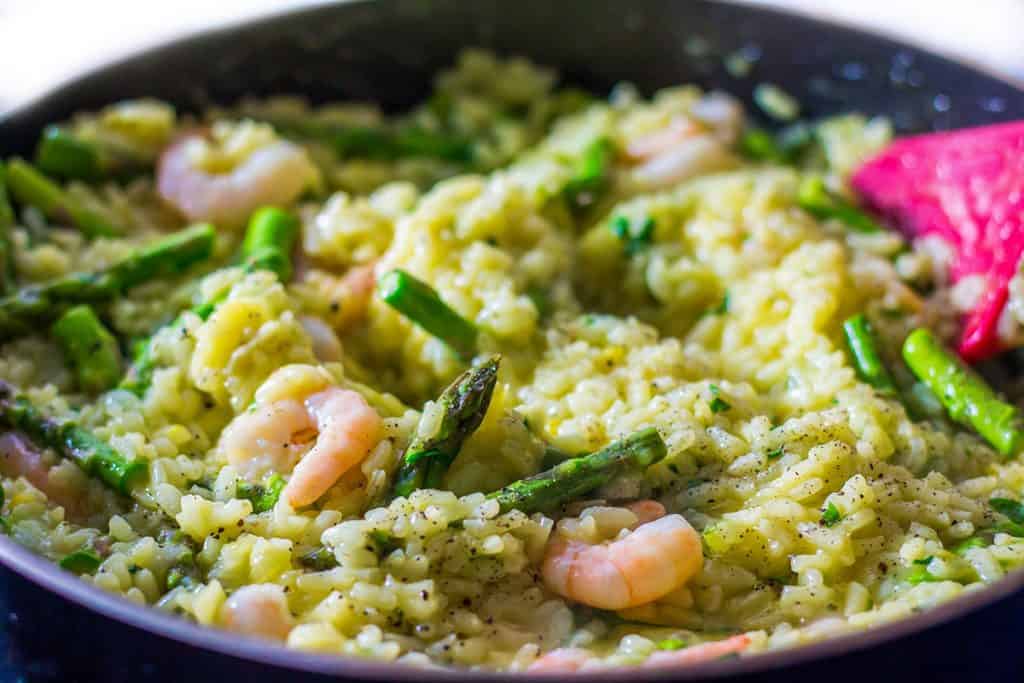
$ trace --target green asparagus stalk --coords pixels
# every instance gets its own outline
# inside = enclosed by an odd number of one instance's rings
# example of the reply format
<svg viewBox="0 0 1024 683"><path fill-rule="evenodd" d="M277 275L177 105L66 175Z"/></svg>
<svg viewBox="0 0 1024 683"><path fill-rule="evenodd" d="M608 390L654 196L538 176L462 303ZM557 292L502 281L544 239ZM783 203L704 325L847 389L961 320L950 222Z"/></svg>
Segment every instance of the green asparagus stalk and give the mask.
<svg viewBox="0 0 1024 683"><path fill-rule="evenodd" d="M106 270L87 273L72 274L44 284L27 287L0 299L0 338L8 338L33 331L57 318L71 305L106 301L143 282L181 272L196 262L209 257L212 252L215 237L213 227L205 224L192 227L166 237L136 251Z"/></svg>
<svg viewBox="0 0 1024 683"><path fill-rule="evenodd" d="M1001 400L990 386L942 345L927 328L918 328L908 335L902 349L904 359L914 374L935 394L953 420L973 428L999 452L1006 457L1016 454L1024 441L1024 427L1017 409L1011 404Z"/></svg>
<svg viewBox="0 0 1024 683"><path fill-rule="evenodd" d="M478 331L475 326L457 313L442 300L436 291L427 284L403 270L398 269L388 273L380 279L378 287L381 298L399 312L432 335L440 339L464 358L470 357L475 351Z"/></svg>
<svg viewBox="0 0 1024 683"><path fill-rule="evenodd" d="M32 404L27 397L21 395L8 383L0 381L0 424L23 432L39 446L52 448L60 456L74 461L87 473L98 478L114 490L127 495L147 475L147 466L145 462L127 459L108 444L95 436L92 432L80 426L72 420L60 421L46 415Z"/></svg>
<svg viewBox="0 0 1024 683"><path fill-rule="evenodd" d="M873 387L883 394L893 396L896 392L896 385L878 350L878 344L872 327L864 314L858 314L846 320L843 324L843 328L847 344L859 377L865 382Z"/></svg>
<svg viewBox="0 0 1024 683"><path fill-rule="evenodd" d="M571 208L575 210L581 210L594 203L598 194L605 190L609 180L610 168L613 162L615 154L615 148L611 140L602 137L595 140L586 147L577 163L573 175L563 188L563 193Z"/></svg>
<svg viewBox="0 0 1024 683"><path fill-rule="evenodd" d="M37 166L42 172L55 177L88 181L94 181L101 176L101 156L99 151L94 145L77 138L60 126L51 125L45 129L36 150L35 161Z"/></svg>
<svg viewBox="0 0 1024 683"><path fill-rule="evenodd" d="M53 336L61 347L75 375L79 388L87 392L99 393L113 387L117 382L121 373L121 359L117 339L103 324L92 309L86 305L79 305L68 310L55 322L51 330Z"/></svg>
<svg viewBox="0 0 1024 683"><path fill-rule="evenodd" d="M360 127L329 122L305 120L282 117L272 117L263 119L285 136L317 141L327 144L342 158L358 157L388 160L410 157L427 157L468 164L474 160L474 148L470 142L458 137L411 127L392 130L381 128Z"/></svg>
<svg viewBox="0 0 1024 683"><path fill-rule="evenodd" d="M437 402L441 414L440 419L421 419L416 434L406 450L396 476L394 487L394 496L409 496L413 491L423 488L440 488L444 475L459 452L463 443L479 426L487 411L496 382L500 358L495 355L477 367L467 370L442 392Z"/></svg>
<svg viewBox="0 0 1024 683"><path fill-rule="evenodd" d="M745 131L740 140L740 151L747 157L754 160L786 164L791 164L797 161L814 141L814 128L805 122L798 122L786 127L774 134L762 129L755 128Z"/></svg>
<svg viewBox="0 0 1024 683"><path fill-rule="evenodd" d="M655 428L648 428L637 432L594 453L570 459L534 476L514 482L487 496L500 502L502 511L516 509L529 513L551 509L577 498L609 482L615 477L631 470L642 470L664 458L667 452L666 446Z"/></svg>
<svg viewBox="0 0 1024 683"><path fill-rule="evenodd" d="M3 164L0 164L0 295L6 295L16 288L16 273L14 257L14 247L12 237L12 231L15 224L15 215L7 194L6 170Z"/></svg>
<svg viewBox="0 0 1024 683"><path fill-rule="evenodd" d="M881 226L869 215L839 196L829 191L821 177L813 176L804 179L798 190L797 202L799 206L812 215L821 220L834 218L839 220L852 230L862 233L876 233L882 230Z"/></svg>
<svg viewBox="0 0 1024 683"><path fill-rule="evenodd" d="M274 508L286 483L285 479L277 474L273 474L268 479L265 485L255 484L248 482L239 482L236 488L236 498L249 500L253 505L253 512L258 513L265 512Z"/></svg>
<svg viewBox="0 0 1024 683"><path fill-rule="evenodd" d="M108 237L123 234L125 230L98 213L84 206L58 185L26 161L19 158L12 158L7 165L7 182L11 193L18 202L36 207L51 220L64 222L79 229L87 237Z"/></svg>
<svg viewBox="0 0 1024 683"><path fill-rule="evenodd" d="M264 207L255 211L250 219L242 245L240 259L246 271L271 270L283 283L290 279L292 270L291 255L299 230L299 221L294 215L275 207ZM130 367L118 387L142 396L150 385L156 364L152 348L152 336L137 345ZM189 310L203 320L207 319L228 293L224 292L213 300L200 303ZM180 326L183 320L179 316L169 325Z"/></svg>

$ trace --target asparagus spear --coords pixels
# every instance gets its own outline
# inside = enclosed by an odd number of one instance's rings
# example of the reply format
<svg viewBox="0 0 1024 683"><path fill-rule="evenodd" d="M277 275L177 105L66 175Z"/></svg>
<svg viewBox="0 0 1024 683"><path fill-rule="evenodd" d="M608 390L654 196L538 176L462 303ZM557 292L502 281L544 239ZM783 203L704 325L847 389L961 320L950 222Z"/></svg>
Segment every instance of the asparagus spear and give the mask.
<svg viewBox="0 0 1024 683"><path fill-rule="evenodd" d="M457 162L468 163L474 160L474 149L471 143L461 138L417 128L403 128L391 130L381 128L359 127L329 122L302 120L283 117L272 117L263 119L284 135L318 141L330 145L340 157L361 157L387 160L408 157L430 157Z"/></svg>
<svg viewBox="0 0 1024 683"><path fill-rule="evenodd" d="M486 414L496 382L500 357L493 356L478 367L469 369L457 378L437 399L442 413L440 419L421 420L417 432L405 453L397 473L394 488L394 496L407 496L419 488L439 488L445 473L458 454L463 443L478 427Z"/></svg>
<svg viewBox="0 0 1024 683"><path fill-rule="evenodd" d="M378 285L380 296L387 303L429 333L443 341L464 358L472 355L476 349L477 330L473 324L466 320L447 305L429 285L403 270L397 269L388 273L381 278Z"/></svg>
<svg viewBox="0 0 1024 683"><path fill-rule="evenodd" d="M45 128L36 150L35 160L38 168L43 172L56 177L93 181L101 177L101 163L99 150L95 146L76 137L60 126L51 125Z"/></svg>
<svg viewBox="0 0 1024 683"><path fill-rule="evenodd" d="M255 484L247 482L239 482L236 488L236 498L250 500L253 505L253 512L258 513L265 512L274 508L286 483L284 479L278 474L273 474L268 479L265 485Z"/></svg>
<svg viewBox="0 0 1024 683"><path fill-rule="evenodd" d="M938 398L952 419L974 429L1004 456L1010 456L1018 452L1024 440L1024 427L1017 409L999 398L991 387L942 345L927 328L919 328L910 333L904 343L902 351L905 360L912 371Z"/></svg>
<svg viewBox="0 0 1024 683"><path fill-rule="evenodd" d="M58 185L26 161L19 158L12 158L7 165L7 181L11 194L21 203L34 206L43 212L51 220L65 222L77 228L88 237L106 237L119 235L125 232L122 227L114 224L105 217L81 204Z"/></svg>
<svg viewBox="0 0 1024 683"><path fill-rule="evenodd" d="M740 151L749 158L756 160L787 164L795 163L803 153L814 142L814 130L812 126L804 122L797 122L780 130L774 135L762 129L755 128L747 130L740 139Z"/></svg>
<svg viewBox="0 0 1024 683"><path fill-rule="evenodd" d="M594 453L570 459L534 476L514 482L492 493L488 497L499 501L502 511L517 509L527 513L550 509L583 495L607 483L617 476L627 471L644 469L665 457L667 449L656 429L648 428L637 432Z"/></svg>
<svg viewBox="0 0 1024 683"><path fill-rule="evenodd" d="M80 389L94 393L105 391L116 384L121 372L121 360L117 340L98 318L92 308L86 305L80 305L67 310L52 326L52 334L61 347L75 374Z"/></svg>
<svg viewBox="0 0 1024 683"><path fill-rule="evenodd" d="M269 270L275 273L281 281L286 282L291 276L291 253L298 235L299 225L297 218L288 212L275 207L262 207L251 216L242 244L241 260L247 272ZM118 387L141 396L150 385L156 364L152 351L152 336L138 345L133 356L132 364ZM225 291L219 298L198 304L189 310L204 320L209 317L226 294ZM179 316L170 325L179 326L183 323Z"/></svg>
<svg viewBox="0 0 1024 683"><path fill-rule="evenodd" d="M0 294L5 295L16 288L15 273L14 248L11 236L11 232L15 223L15 215L7 194L6 171L4 166L0 163Z"/></svg>
<svg viewBox="0 0 1024 683"><path fill-rule="evenodd" d="M820 177L813 176L804 179L798 190L797 202L800 207L817 218L822 220L832 218L838 219L854 231L862 233L875 233L883 230L880 226L871 216L842 198L829 191Z"/></svg>
<svg viewBox="0 0 1024 683"><path fill-rule="evenodd" d="M606 188L610 169L615 153L614 145L608 138L600 137L587 146L578 162L573 175L563 188L563 192L572 209L579 210L585 208L594 202L597 195Z"/></svg>
<svg viewBox="0 0 1024 683"><path fill-rule="evenodd" d="M105 301L147 280L180 272L211 254L215 236L212 226L205 224L192 227L166 237L136 251L106 270L88 273L72 274L44 284L27 287L0 299L0 338L8 338L36 330L40 324L47 324L62 314L66 307L76 304Z"/></svg>
<svg viewBox="0 0 1024 683"><path fill-rule="evenodd" d="M46 415L32 404L25 396L18 394L10 384L0 381L0 424L23 432L39 446L52 448L61 456L75 461L85 472L100 479L114 490L124 494L129 494L137 482L141 481L147 473L147 466L145 462L127 459L108 444L98 438L90 431L81 427L72 420L60 421Z"/></svg>
<svg viewBox="0 0 1024 683"><path fill-rule="evenodd" d="M892 395L896 393L895 383L878 350L878 344L871 325L864 314L858 314L846 320L843 324L843 328L848 347L859 377L865 382L886 395Z"/></svg>

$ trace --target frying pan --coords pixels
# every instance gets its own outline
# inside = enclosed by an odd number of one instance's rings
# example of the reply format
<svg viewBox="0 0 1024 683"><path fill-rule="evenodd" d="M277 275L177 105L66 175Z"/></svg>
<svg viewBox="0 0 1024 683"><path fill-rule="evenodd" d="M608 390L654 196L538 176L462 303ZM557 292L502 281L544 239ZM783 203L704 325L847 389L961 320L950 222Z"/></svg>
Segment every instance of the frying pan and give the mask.
<svg viewBox="0 0 1024 683"><path fill-rule="evenodd" d="M29 153L44 124L127 97L157 96L188 110L250 94L302 92L314 99L372 99L393 110L409 106L428 93L432 73L450 64L462 46L482 46L557 67L568 82L601 92L626 79L646 91L686 81L727 90L748 100L757 82L774 82L799 98L811 118L849 110L890 116L899 132L945 129L1024 117L1024 93L996 77L880 36L780 12L734 4L673 0L379 0L351 2L296 11L183 38L56 86L46 96L0 119L0 154ZM485 672L408 669L386 664L301 653L199 627L97 590L19 547L0 537L0 608L7 607L8 672L0 668L0 679L87 681L322 681L388 680L480 682L513 678ZM722 660L676 671L587 674L593 681L704 680L810 682L1024 680L1024 652L1018 635L1024 622L1024 573L1017 573L957 600L879 628L803 647L742 659ZM738 51L758 58L748 78L733 78L723 66L723 57Z"/></svg>

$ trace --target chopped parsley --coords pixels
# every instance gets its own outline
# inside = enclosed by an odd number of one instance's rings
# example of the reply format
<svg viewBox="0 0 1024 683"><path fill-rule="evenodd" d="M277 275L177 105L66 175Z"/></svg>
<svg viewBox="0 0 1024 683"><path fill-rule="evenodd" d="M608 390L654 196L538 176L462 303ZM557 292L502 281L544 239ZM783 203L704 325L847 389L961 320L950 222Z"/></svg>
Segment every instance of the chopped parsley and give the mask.
<svg viewBox="0 0 1024 683"><path fill-rule="evenodd" d="M1024 524L1024 503L1005 498L992 498L988 501L992 508L1009 519L1016 524Z"/></svg>
<svg viewBox="0 0 1024 683"><path fill-rule="evenodd" d="M774 460L779 458L784 455L784 447L778 447L767 452L766 456L768 460Z"/></svg>
<svg viewBox="0 0 1024 683"><path fill-rule="evenodd" d="M718 305L708 311L708 315L724 315L730 311L730 293L726 291L722 299Z"/></svg>
<svg viewBox="0 0 1024 683"><path fill-rule="evenodd" d="M621 214L613 217L608 226L612 232L624 245L624 252L628 257L636 254L650 246L656 224L654 219L650 216L634 219Z"/></svg>
<svg viewBox="0 0 1024 683"><path fill-rule="evenodd" d="M831 527L838 523L842 518L842 516L835 504L830 502L822 514L820 521L823 526Z"/></svg>
<svg viewBox="0 0 1024 683"><path fill-rule="evenodd" d="M236 493L236 498L249 500L253 506L253 512L258 513L269 511L275 506L286 483L280 475L274 474L267 481L265 485L260 485L242 481L237 484Z"/></svg>
<svg viewBox="0 0 1024 683"><path fill-rule="evenodd" d="M72 572L76 574L90 574L95 572L99 567L101 563L101 559L94 551L83 549L69 554L60 560L59 566L64 569Z"/></svg>
<svg viewBox="0 0 1024 683"><path fill-rule="evenodd" d="M709 387L713 398L709 405L712 412L716 414L727 411L733 407L719 395L720 391L719 387L712 383Z"/></svg>

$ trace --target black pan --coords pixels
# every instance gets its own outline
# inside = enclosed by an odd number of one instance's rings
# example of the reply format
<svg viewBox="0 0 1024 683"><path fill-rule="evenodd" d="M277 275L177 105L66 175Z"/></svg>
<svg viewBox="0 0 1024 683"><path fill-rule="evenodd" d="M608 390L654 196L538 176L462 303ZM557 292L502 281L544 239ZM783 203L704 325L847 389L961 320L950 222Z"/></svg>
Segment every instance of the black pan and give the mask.
<svg viewBox="0 0 1024 683"><path fill-rule="evenodd" d="M799 97L810 117L851 110L891 116L900 132L940 129L1024 118L1024 92L988 74L882 37L792 15L740 5L666 0L377 0L308 9L185 38L56 86L48 95L0 120L0 154L29 153L43 124L126 97L157 96L189 110L255 93L302 92L316 99L372 99L394 109L409 106L428 93L431 74L449 64L462 46L483 46L558 67L568 81L603 92L622 79L648 90L689 81L734 92L747 99L756 82L772 81ZM290 681L351 680L482 681L510 678L484 673L409 670L383 664L304 654L198 627L98 591L0 537L1 597L7 604L10 670L0 669L0 680L15 680L15 669L25 680L118 681ZM732 680L831 683L835 681L1024 681L1024 652L1019 635L1024 625L1024 573L1018 573L966 597L878 629L797 649L655 674L636 672L587 676L605 681L728 679ZM722 57L739 49L761 56L748 79L735 79L723 68Z"/></svg>

